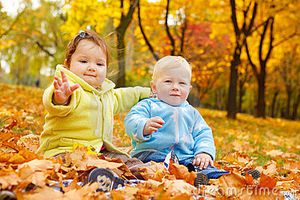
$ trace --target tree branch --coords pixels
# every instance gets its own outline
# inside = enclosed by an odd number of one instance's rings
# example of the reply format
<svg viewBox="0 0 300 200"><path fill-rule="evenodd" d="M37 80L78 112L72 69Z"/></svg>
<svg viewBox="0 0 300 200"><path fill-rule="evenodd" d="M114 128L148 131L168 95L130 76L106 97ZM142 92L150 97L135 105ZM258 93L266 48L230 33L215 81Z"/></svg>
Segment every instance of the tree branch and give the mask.
<svg viewBox="0 0 300 200"><path fill-rule="evenodd" d="M288 36L279 41L275 44L272 46L274 47L278 46L282 43L289 40L298 35L299 35L296 30L295 32Z"/></svg>
<svg viewBox="0 0 300 200"><path fill-rule="evenodd" d="M253 62L251 57L248 45L247 40L245 40L245 47L248 59L249 62L256 78L258 79L259 73L258 75L257 67Z"/></svg>
<svg viewBox="0 0 300 200"><path fill-rule="evenodd" d="M180 53L183 54L184 48L185 39L185 35L187 27L187 22L186 18L184 18L184 22L183 26L181 30L181 39L180 43L181 41L180 46Z"/></svg>
<svg viewBox="0 0 300 200"><path fill-rule="evenodd" d="M240 30L238 26L237 18L236 13L236 7L235 0L230 0L231 8L231 17L234 27L235 34L239 39L240 34Z"/></svg>
<svg viewBox="0 0 300 200"><path fill-rule="evenodd" d="M270 36L269 43L269 48L266 56L264 62L266 62L270 57L273 47L273 43L274 39L273 34L274 21L274 17L272 17L274 16L270 17L271 24L270 25L270 29L269 38Z"/></svg>
<svg viewBox="0 0 300 200"><path fill-rule="evenodd" d="M0 38L1 38L5 35L6 35L11 31L13 27L17 22L19 19L24 13L26 9L26 8L20 12L16 17L12 23L7 30L6 30L2 33L0 34Z"/></svg>
<svg viewBox="0 0 300 200"><path fill-rule="evenodd" d="M138 9L138 22L140 30L147 45L152 55L156 61L159 60L159 57L155 52L152 45L151 44L146 35L143 29L141 19L141 12L140 5L139 1L137 5Z"/></svg>
<svg viewBox="0 0 300 200"><path fill-rule="evenodd" d="M175 55L175 41L170 32L168 24L168 20L169 10L170 0L167 0L166 10L165 21L165 26L168 37L171 43L172 48L171 51L171 55Z"/></svg>
<svg viewBox="0 0 300 200"><path fill-rule="evenodd" d="M35 41L35 42L40 49L48 55L54 58L55 57L54 54L53 54L46 49L39 41Z"/></svg>

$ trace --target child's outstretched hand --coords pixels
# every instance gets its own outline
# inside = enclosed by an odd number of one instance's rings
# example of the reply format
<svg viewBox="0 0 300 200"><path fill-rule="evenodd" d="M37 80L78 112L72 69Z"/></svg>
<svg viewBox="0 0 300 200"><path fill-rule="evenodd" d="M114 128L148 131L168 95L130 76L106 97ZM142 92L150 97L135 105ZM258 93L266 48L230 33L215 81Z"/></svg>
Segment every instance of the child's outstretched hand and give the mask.
<svg viewBox="0 0 300 200"><path fill-rule="evenodd" d="M70 86L67 78L63 71L61 71L61 74L62 80L55 76L54 79L54 84L53 82L54 88L53 103L57 105L64 105L68 104L70 96L71 96L74 91L78 88L79 88L79 85L77 84Z"/></svg>
<svg viewBox="0 0 300 200"><path fill-rule="evenodd" d="M165 123L163 119L160 117L156 116L156 117L151 118L147 120L146 125L145 123L143 134L144 136L152 134L152 133L157 131L159 127L160 129L164 123Z"/></svg>
<svg viewBox="0 0 300 200"><path fill-rule="evenodd" d="M193 165L198 166L199 166L200 169L203 170L201 169L206 169L210 163L211 166L214 166L213 160L212 160L211 156L205 153L200 153L196 155L193 161Z"/></svg>

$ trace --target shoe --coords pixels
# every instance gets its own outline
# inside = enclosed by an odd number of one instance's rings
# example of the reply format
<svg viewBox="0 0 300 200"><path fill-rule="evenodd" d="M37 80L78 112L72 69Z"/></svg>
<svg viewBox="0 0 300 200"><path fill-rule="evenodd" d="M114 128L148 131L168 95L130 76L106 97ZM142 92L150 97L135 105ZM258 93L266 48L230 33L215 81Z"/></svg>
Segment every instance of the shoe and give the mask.
<svg viewBox="0 0 300 200"><path fill-rule="evenodd" d="M201 186L199 185L208 185L209 179L207 175L200 172L197 172L197 176L194 181L194 186L198 188L199 187Z"/></svg>
<svg viewBox="0 0 300 200"><path fill-rule="evenodd" d="M174 151L175 150L171 150L166 156L164 161L163 163L165 167L168 171L170 163L171 159L173 163L178 164L179 164L179 160L177 156Z"/></svg>
<svg viewBox="0 0 300 200"><path fill-rule="evenodd" d="M172 163L179 164L179 160L177 156L173 150L171 152L171 160L174 162Z"/></svg>
<svg viewBox="0 0 300 200"><path fill-rule="evenodd" d="M245 176L246 174L247 173L253 177L255 179L256 179L260 178L261 174L260 173L257 169L251 169L253 170L249 170L245 172L242 172L242 175Z"/></svg>
<svg viewBox="0 0 300 200"><path fill-rule="evenodd" d="M0 199L3 200L16 200L17 199L14 193L8 190L1 190L0 193Z"/></svg>
<svg viewBox="0 0 300 200"><path fill-rule="evenodd" d="M120 178L112 171L108 169L102 168L96 168L92 170L88 176L88 181L89 183L93 183L95 182L99 183L99 188L95 191L100 192L107 192L113 190L111 189L116 189L124 186L124 180Z"/></svg>

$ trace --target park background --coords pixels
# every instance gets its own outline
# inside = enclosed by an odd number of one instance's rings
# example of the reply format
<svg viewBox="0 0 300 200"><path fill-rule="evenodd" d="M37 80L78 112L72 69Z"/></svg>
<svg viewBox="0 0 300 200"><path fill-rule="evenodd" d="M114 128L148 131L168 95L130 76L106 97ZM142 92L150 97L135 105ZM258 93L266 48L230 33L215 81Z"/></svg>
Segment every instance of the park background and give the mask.
<svg viewBox="0 0 300 200"><path fill-rule="evenodd" d="M290 191L299 196L300 124L299 120L300 84L300 11L300 0L226 0L105 0L68 0L64 1L46 0L0 0L0 13L1 17L0 32L0 98L1 162L18 164L32 159L23 155L16 143L22 135L41 134L45 114L41 99L44 88L51 84L56 65L63 63L65 49L69 40L81 30L93 29L107 41L112 56L109 68L109 78L115 82L117 87L141 85L149 86L153 66L158 59L166 55L181 55L189 61L193 69L192 82L193 88L188 101L197 108L212 128L217 149L217 158L220 166L233 166L240 170L246 167L263 167L265 171L273 179L268 179L272 187ZM123 120L126 113L115 116L114 142L117 146L130 148L130 140L124 131ZM35 144L30 144L29 149L35 149ZM11 140L12 135L17 140Z"/></svg>
<svg viewBox="0 0 300 200"><path fill-rule="evenodd" d="M151 76L151 70L156 60L166 55L180 55L186 58L193 67L193 89L189 101L195 106L200 106L220 110L227 110L229 118L235 118L237 113L247 113L261 117L278 117L290 119L299 119L300 85L300 73L299 4L298 0L278 1L272 0L254 1L184 0L170 0L166 1L152 0L146 1L106 0L38 1L18 0L12 1L4 0L1 5L16 4L7 12L1 7L1 24L0 41L1 63L0 72L1 82L23 85L37 85L43 88L50 84L56 65L62 63L64 59L64 51L68 42L79 30L92 29L98 32L109 44L113 62L109 65L111 78L119 87L124 86L143 85L148 87Z"/></svg>

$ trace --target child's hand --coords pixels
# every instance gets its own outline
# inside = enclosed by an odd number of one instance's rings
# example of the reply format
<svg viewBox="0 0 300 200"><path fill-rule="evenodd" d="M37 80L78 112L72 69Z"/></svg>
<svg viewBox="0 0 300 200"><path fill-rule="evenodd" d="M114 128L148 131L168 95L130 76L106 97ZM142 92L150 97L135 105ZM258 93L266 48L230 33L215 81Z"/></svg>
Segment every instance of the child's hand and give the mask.
<svg viewBox="0 0 300 200"><path fill-rule="evenodd" d="M54 84L53 82L54 88L53 103L57 105L64 105L68 104L69 98L76 89L80 87L78 86L80 85L76 84L72 86L69 85L68 80L66 76L62 70L61 72L62 80L55 76L54 79Z"/></svg>
<svg viewBox="0 0 300 200"><path fill-rule="evenodd" d="M210 163L211 166L214 166L213 160L212 160L211 156L205 153L200 153L196 155L193 161L193 165L198 166L199 166L200 169L203 170L201 169L206 169Z"/></svg>
<svg viewBox="0 0 300 200"><path fill-rule="evenodd" d="M152 118L151 118L147 120L146 125L145 123L143 134L144 136L152 134L152 133L157 131L159 127L160 129L164 123L165 123L162 118L161 118L157 116Z"/></svg>

